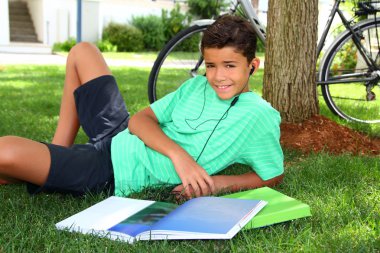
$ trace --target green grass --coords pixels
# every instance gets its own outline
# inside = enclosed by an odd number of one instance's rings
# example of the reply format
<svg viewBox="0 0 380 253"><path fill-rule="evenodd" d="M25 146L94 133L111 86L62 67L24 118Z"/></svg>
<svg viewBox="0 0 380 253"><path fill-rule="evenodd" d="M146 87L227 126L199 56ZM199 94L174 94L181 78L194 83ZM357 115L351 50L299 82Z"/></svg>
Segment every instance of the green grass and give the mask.
<svg viewBox="0 0 380 253"><path fill-rule="evenodd" d="M378 157L368 157L344 155L336 156L325 154L315 154L305 155L285 149L285 181L275 189L309 204L312 212L312 217L297 220L263 228L239 232L232 240L204 240L139 242L133 245L92 236L65 232L56 230L53 224L107 197L103 195L88 195L82 198L52 194L40 194L31 198L26 192L24 185L16 185L0 186L0 252L145 252L296 252L300 251L313 252L380 252L380 190L378 186L380 181L380 162ZM50 141L56 125L64 74L64 66L47 67L7 66L0 69L0 135L18 135L41 141ZM133 113L148 105L146 86L149 69L116 67L111 69L117 79L121 91L126 100L128 109ZM134 193L132 197L146 199L173 201L168 189L147 189L140 193ZM247 171L247 167L236 165L227 169L224 173L231 174ZM81 143L87 140L81 131L76 141ZM262 72L260 70L254 83L261 82ZM260 84L251 87L260 93ZM363 128L367 133L374 131Z"/></svg>

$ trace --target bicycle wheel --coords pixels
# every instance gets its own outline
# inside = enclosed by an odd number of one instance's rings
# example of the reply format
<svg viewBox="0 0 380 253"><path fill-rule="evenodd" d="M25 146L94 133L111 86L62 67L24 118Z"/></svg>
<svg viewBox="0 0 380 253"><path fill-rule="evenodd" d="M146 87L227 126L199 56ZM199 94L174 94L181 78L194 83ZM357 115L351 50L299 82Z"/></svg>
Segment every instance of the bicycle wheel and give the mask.
<svg viewBox="0 0 380 253"><path fill-rule="evenodd" d="M380 87L379 83L380 75L380 22L376 20L366 20L357 24L354 28L355 32L361 40L361 44L374 64L368 64L360 53L358 48L353 41L353 35L347 30L340 35L332 44L325 54L321 62L319 81L321 81L321 88L323 97L330 110L343 119L365 123L380 123Z"/></svg>
<svg viewBox="0 0 380 253"><path fill-rule="evenodd" d="M152 103L158 99L173 91L186 80L198 74L205 75L205 69L202 56L200 50L200 43L203 31L209 26L207 25L194 25L180 32L167 43L161 51L154 64L151 71L148 82L148 95L150 103Z"/></svg>

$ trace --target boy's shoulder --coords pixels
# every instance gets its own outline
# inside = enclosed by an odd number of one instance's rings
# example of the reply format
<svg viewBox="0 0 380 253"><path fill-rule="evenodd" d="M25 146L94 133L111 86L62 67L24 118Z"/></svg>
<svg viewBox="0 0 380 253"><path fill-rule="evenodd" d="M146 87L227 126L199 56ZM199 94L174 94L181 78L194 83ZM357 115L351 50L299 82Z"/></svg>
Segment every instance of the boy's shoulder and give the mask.
<svg viewBox="0 0 380 253"><path fill-rule="evenodd" d="M208 89L208 82L206 77L201 75L197 75L197 76L191 78L182 83L180 87L178 88L176 92L180 94L178 95L183 98L195 97L199 97L203 94L205 89Z"/></svg>
<svg viewBox="0 0 380 253"><path fill-rule="evenodd" d="M271 121L275 126L281 122L281 118L280 114L276 109L272 107L270 103L268 102L255 92L247 92L242 94L237 104L241 103L238 108L239 108L240 114L243 114L247 118L254 122L262 122L265 124L269 124Z"/></svg>
<svg viewBox="0 0 380 253"><path fill-rule="evenodd" d="M267 111L273 111L277 112L278 111L274 109L269 102L268 102L258 94L253 91L249 91L251 92L247 92L240 95L239 102L247 108L250 108L254 110Z"/></svg>
<svg viewBox="0 0 380 253"><path fill-rule="evenodd" d="M196 87L203 86L207 84L207 82L208 82L206 77L202 75L198 75L194 77L189 79L182 84L181 87L181 88L186 89L195 90Z"/></svg>

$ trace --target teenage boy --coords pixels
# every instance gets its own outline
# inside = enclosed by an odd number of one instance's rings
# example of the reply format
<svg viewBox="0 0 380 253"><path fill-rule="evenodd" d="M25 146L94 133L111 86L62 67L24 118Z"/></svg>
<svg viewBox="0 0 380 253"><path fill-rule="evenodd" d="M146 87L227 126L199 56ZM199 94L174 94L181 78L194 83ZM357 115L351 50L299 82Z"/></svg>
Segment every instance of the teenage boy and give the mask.
<svg viewBox="0 0 380 253"><path fill-rule="evenodd" d="M80 43L71 50L68 56L65 83L58 125L51 145L11 136L0 138L0 178L10 180L19 180L28 182L28 192L33 193L44 191L66 193L81 195L89 191L96 192L107 190L116 195L124 196L148 186L174 185L173 192L188 197L214 194L224 190L233 191L277 184L281 181L283 172L283 155L279 142L279 113L260 97L249 90L248 79L257 71L260 61L255 57L256 41L255 33L248 22L238 17L226 15L221 17L205 31L202 39L201 48L206 67L206 76L198 76L187 81L176 91L166 96L130 118L114 79L99 51L90 43ZM254 171L241 175L214 175L234 163L248 164ZM89 137L89 143L84 145L72 145L80 125Z"/></svg>

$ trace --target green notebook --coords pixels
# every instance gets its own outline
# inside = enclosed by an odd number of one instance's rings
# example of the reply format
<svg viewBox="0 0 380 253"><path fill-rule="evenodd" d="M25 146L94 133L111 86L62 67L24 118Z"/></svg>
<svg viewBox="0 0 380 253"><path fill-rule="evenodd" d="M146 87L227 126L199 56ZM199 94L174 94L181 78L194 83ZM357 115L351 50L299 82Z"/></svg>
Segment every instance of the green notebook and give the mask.
<svg viewBox="0 0 380 253"><path fill-rule="evenodd" d="M228 198L249 199L263 200L268 202L268 203L243 229L248 229L261 227L287 221L304 217L311 216L310 208L307 204L285 195L277 191L267 187L263 187L257 189L240 192L223 196Z"/></svg>

